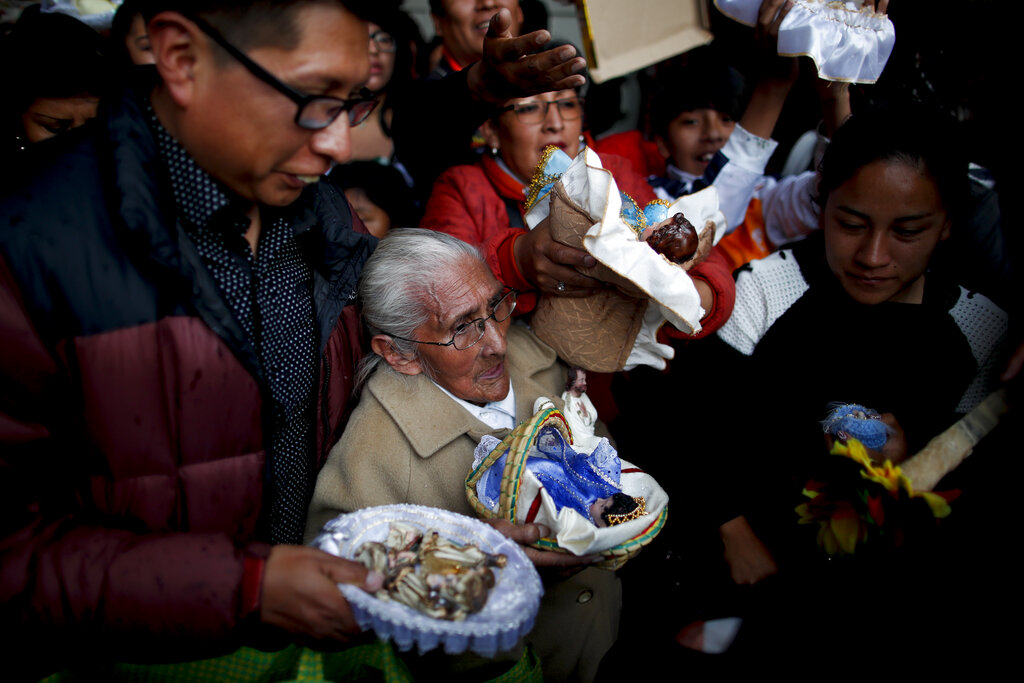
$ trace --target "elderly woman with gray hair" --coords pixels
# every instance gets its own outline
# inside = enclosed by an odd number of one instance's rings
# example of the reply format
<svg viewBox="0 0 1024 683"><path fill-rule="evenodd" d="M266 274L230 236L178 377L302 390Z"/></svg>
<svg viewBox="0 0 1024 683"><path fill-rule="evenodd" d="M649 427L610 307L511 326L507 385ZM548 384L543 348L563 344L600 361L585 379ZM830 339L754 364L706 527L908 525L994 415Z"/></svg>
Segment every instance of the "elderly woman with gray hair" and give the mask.
<svg viewBox="0 0 1024 683"><path fill-rule="evenodd" d="M475 516L465 496L465 482L476 446L485 434L503 438L517 423L531 416L536 398L550 396L560 410L567 371L554 352L522 325L511 321L517 293L499 284L475 248L451 236L427 230L401 229L390 232L366 264L359 287L363 319L371 338L372 354L363 360L356 383L363 388L360 402L318 478L309 514L306 538L312 538L325 522L340 513L381 504L412 503L431 506ZM589 567L567 579L563 572L545 576L545 594L534 630L528 638L543 665L545 680L592 680L602 657L616 638L622 590L613 572ZM537 566L586 565L595 559L528 549ZM495 524L504 534L524 544L548 532L533 525L513 526L507 522Z"/></svg>

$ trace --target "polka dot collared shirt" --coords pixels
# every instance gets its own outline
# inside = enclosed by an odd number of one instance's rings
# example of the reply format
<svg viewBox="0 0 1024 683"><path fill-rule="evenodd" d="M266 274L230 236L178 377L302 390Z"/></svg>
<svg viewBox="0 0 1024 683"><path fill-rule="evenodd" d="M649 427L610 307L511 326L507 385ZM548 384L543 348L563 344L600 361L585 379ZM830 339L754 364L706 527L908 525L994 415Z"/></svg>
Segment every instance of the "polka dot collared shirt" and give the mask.
<svg viewBox="0 0 1024 683"><path fill-rule="evenodd" d="M251 342L263 368L271 399L265 409L264 423L269 427L268 450L271 491L269 525L272 543L301 543L306 513L315 477L313 462L318 335L313 300L313 270L302 258L287 209L261 208L261 229L255 254L244 237L251 223L246 214L250 204L234 196L202 169L152 116L160 153L169 173L179 219L217 285L226 303Z"/></svg>

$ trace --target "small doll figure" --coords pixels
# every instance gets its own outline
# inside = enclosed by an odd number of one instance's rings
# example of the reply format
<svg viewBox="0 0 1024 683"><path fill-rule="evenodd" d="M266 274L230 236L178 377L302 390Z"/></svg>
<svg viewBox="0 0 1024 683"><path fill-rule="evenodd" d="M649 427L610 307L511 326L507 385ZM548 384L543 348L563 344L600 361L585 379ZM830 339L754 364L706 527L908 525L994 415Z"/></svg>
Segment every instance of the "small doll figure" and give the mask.
<svg viewBox="0 0 1024 683"><path fill-rule="evenodd" d="M724 233L724 216L718 208L718 194L713 186L674 201L656 200L641 208L632 197L619 191L610 172L602 167L599 156L587 147L573 160L557 147L546 149L528 190L526 224L533 230L545 222L553 241L588 252L595 260L595 265L576 267L577 272L609 285L586 297L540 296L531 321L533 331L568 363L595 372L614 372L646 365L663 370L675 353L672 346L658 342L658 331L666 322L684 334L698 334L705 314L697 286L687 272L705 260L717 238Z"/></svg>
<svg viewBox="0 0 1024 683"><path fill-rule="evenodd" d="M597 411L586 394L587 388L586 374L583 369L576 367L571 367L568 372L565 390L561 397L565 404L563 414L567 421L573 436L574 443L578 449L592 451L596 446L599 438L595 437L594 430L597 419Z"/></svg>
<svg viewBox="0 0 1024 683"><path fill-rule="evenodd" d="M540 427L526 455L521 482L515 489L516 500L514 515L517 523L540 523L550 528L559 546L577 555L603 551L631 538L638 530L632 522L639 519L642 525L650 523L641 519L652 513L657 518L667 501L664 492L646 473L620 458L606 438L598 438L595 450L584 450L568 442L561 430L549 424ZM485 435L476 450L469 480L479 502L492 511L497 511L502 497L509 493L502 479L509 451L505 451L496 457L491 453L502 441L490 435ZM482 467L479 478L473 476Z"/></svg>
<svg viewBox="0 0 1024 683"><path fill-rule="evenodd" d="M663 255L674 263L682 265L693 258L698 249L699 239L696 229L681 212L645 229L641 235L641 239L645 240L656 252Z"/></svg>
<svg viewBox="0 0 1024 683"><path fill-rule="evenodd" d="M890 428L883 422L880 414L876 411L858 404L852 404L832 403L829 415L822 423L825 433L829 434L842 441L852 438L856 438L868 448L877 451L881 451L888 439Z"/></svg>
<svg viewBox="0 0 1024 683"><path fill-rule="evenodd" d="M642 497L634 498L619 492L609 497L597 500L590 507L590 517L595 525L602 528L617 525L640 517L646 514L645 501Z"/></svg>

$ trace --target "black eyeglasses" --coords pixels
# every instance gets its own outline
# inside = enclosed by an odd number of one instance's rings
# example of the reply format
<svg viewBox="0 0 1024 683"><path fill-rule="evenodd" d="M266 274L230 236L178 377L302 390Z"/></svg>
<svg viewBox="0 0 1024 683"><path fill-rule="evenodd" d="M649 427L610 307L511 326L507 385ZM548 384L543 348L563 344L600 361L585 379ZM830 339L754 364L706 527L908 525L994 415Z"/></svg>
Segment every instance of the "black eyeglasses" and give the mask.
<svg viewBox="0 0 1024 683"><path fill-rule="evenodd" d="M308 95L295 90L283 83L226 40L215 28L199 17L189 18L205 33L255 76L280 92L299 106L294 121L299 127L310 130L321 130L331 125L342 113L348 111L349 126L357 126L366 119L377 105L377 100L371 92L363 88L357 96L346 99L317 95Z"/></svg>
<svg viewBox="0 0 1024 683"><path fill-rule="evenodd" d="M532 124L542 123L546 119L550 106L556 106L560 117L564 120L575 120L580 118L582 114L584 99L580 97L574 97L553 101L534 101L510 105L503 108L501 112L513 111L515 116L521 123Z"/></svg>
<svg viewBox="0 0 1024 683"><path fill-rule="evenodd" d="M486 322L492 318L497 324L507 320L516 307L517 291L512 289L491 305L492 312L487 316L475 319L457 326L451 340L443 343L410 339L389 333L382 332L396 339L414 343L442 346L453 346L458 350L464 350L470 348L482 339L486 332Z"/></svg>
<svg viewBox="0 0 1024 683"><path fill-rule="evenodd" d="M383 53L392 53L396 52L397 46L395 39L392 35L382 30L378 30L378 31L371 33L369 37L371 42L375 43L378 50Z"/></svg>

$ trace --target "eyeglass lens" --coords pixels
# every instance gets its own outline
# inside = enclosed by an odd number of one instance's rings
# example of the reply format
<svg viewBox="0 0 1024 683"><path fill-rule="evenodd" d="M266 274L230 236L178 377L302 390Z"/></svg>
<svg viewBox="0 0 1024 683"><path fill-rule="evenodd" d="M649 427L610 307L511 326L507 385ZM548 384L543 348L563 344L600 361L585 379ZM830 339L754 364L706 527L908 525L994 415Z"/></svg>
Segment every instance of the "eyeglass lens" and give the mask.
<svg viewBox="0 0 1024 683"><path fill-rule="evenodd" d="M383 31L376 31L370 35L370 40L375 43L378 49L382 52L390 53L396 51L396 43L394 37L388 33Z"/></svg>
<svg viewBox="0 0 1024 683"><path fill-rule="evenodd" d="M486 324L488 319L494 319L496 323L504 322L514 311L516 303L516 291L510 291L498 301L495 304L490 315L486 317L476 319L462 326L453 337L454 346L458 350L464 350L476 344L486 333Z"/></svg>
<svg viewBox="0 0 1024 683"><path fill-rule="evenodd" d="M302 127L312 129L320 129L329 126L342 112L348 110L349 126L356 126L363 122L373 110L377 103L374 99L359 99L343 100L336 98L325 97L313 99L305 103L298 117L298 124Z"/></svg>
<svg viewBox="0 0 1024 683"><path fill-rule="evenodd" d="M564 120L576 120L582 115L582 98L567 98L551 102L531 102L513 106L515 114L522 123L540 123L545 120L551 106L556 106L560 117Z"/></svg>

